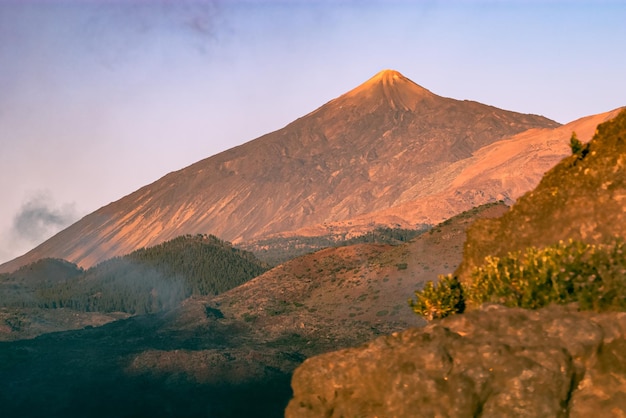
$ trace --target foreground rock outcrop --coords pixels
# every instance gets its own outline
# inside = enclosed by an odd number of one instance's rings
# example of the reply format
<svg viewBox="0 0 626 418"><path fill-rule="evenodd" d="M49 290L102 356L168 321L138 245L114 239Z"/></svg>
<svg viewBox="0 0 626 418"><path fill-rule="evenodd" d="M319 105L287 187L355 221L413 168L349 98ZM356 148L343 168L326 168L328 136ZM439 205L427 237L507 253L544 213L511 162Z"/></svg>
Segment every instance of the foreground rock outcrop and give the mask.
<svg viewBox="0 0 626 418"><path fill-rule="evenodd" d="M473 417L566 417L626 417L626 313L604 313L577 312L575 307L551 307L536 311L506 308L496 305L485 305L479 310L433 322L426 327L379 338L363 346L330 353L306 360L294 373L292 384L294 395L286 410L286 417Z"/></svg>

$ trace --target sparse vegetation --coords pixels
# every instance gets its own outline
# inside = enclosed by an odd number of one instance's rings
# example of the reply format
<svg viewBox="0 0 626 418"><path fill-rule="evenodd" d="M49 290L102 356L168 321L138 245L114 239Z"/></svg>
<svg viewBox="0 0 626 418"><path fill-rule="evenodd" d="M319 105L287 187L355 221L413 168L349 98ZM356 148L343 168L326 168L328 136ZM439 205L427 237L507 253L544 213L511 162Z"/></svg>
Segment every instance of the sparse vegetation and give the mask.
<svg viewBox="0 0 626 418"><path fill-rule="evenodd" d="M542 249L528 248L524 253L516 252L502 258L487 257L484 265L475 269L472 275L472 280L467 294L469 303L476 305L486 302L494 302L509 306L536 309L552 303L564 304L577 301L581 310L626 310L626 245L622 239L616 239L606 244L588 244L578 241L562 242Z"/></svg>
<svg viewBox="0 0 626 418"><path fill-rule="evenodd" d="M271 265L276 266L296 257L317 251L324 248L347 246L362 243L373 243L395 245L401 244L408 241L429 230L431 226L427 224L423 224L414 229L380 227L359 236L347 238L345 233L337 236L330 235L311 237L300 236L288 237L279 237L243 244L239 248L252 252L260 259Z"/></svg>
<svg viewBox="0 0 626 418"><path fill-rule="evenodd" d="M483 265L473 269L470 282L462 284L451 275L441 277L437 285L429 281L422 291L415 291L417 300L410 300L410 305L416 313L430 320L462 312L466 305L475 307L487 302L497 303L510 307L537 309L553 303L562 304L577 302L580 310L611 311L626 310L626 243L619 237L605 244L589 244L572 240L543 248L530 247L524 252L512 252L504 257L486 257Z"/></svg>
<svg viewBox="0 0 626 418"><path fill-rule="evenodd" d="M463 281L469 280L473 269L483 263L484 258L489 255L503 257L510 253L533 246L540 248L552 245L560 240L566 241L572 239L592 243L602 243L614 236L626 237L626 214L621 196L626 192L626 177L624 171L626 156L626 109L613 119L599 125L593 138L576 154L567 157L546 173L535 189L520 197L510 211L496 219L479 219L468 229L462 264L454 273Z"/></svg>
<svg viewBox="0 0 626 418"><path fill-rule="evenodd" d="M266 308L266 310L269 316L275 316L283 314L288 311L292 309L291 305L292 304L287 301L283 300L279 300L270 306Z"/></svg>
<svg viewBox="0 0 626 418"><path fill-rule="evenodd" d="M584 147L584 144L578 139L577 135L574 131L570 139L570 147L573 155L581 155Z"/></svg>
<svg viewBox="0 0 626 418"><path fill-rule="evenodd" d="M250 314L249 312L245 312L242 316L242 319L246 322L254 322L258 317L258 315L254 314Z"/></svg>
<svg viewBox="0 0 626 418"><path fill-rule="evenodd" d="M436 319L445 317L455 313L460 313L464 311L465 307L463 289L459 281L454 277L450 275L440 277L440 279L436 284L429 280L422 290L415 292L416 300L410 299L409 304L414 312L428 320Z"/></svg>

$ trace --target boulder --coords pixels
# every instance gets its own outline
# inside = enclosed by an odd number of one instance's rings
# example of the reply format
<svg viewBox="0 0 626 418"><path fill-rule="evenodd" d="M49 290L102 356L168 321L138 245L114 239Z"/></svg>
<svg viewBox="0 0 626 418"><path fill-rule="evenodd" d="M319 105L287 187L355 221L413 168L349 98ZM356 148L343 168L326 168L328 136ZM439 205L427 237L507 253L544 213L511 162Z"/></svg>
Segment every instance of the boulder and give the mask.
<svg viewBox="0 0 626 418"><path fill-rule="evenodd" d="M286 410L286 417L469 417L473 416L490 417L514 416L519 417L626 417L626 313L606 313L578 312L575 306L550 307L535 311L491 305L485 305L478 310L432 322L427 326L378 338L362 346L329 353L308 359L294 373L292 383L294 395Z"/></svg>

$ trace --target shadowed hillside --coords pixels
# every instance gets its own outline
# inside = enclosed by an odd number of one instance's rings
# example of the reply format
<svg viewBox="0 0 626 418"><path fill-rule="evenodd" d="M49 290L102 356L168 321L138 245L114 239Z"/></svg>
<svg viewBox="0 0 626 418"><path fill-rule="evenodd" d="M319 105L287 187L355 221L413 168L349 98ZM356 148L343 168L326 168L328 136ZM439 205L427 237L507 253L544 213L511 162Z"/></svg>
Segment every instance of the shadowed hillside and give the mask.
<svg viewBox="0 0 626 418"><path fill-rule="evenodd" d="M138 250L128 255L108 260L85 271L63 260L45 259L26 266L13 273L0 275L0 340L11 340L34 336L44 332L61 331L91 325L95 326L130 315L152 313L174 308L191 295L215 295L233 288L266 271L268 266L256 259L252 253L233 248L230 244L211 236L196 235L179 237L154 247Z"/></svg>
<svg viewBox="0 0 626 418"><path fill-rule="evenodd" d="M34 339L0 344L0 399L3 416L36 417L92 416L235 417L250 416L281 417L291 395L289 380L292 372L307 357L345 347L355 346L380 335L424 323L412 313L406 302L408 291L439 274L453 271L460 261L465 229L478 217L500 216L507 208L497 204L478 208L460 215L407 243L397 245L363 244L322 250L287 262L242 285L216 296L191 297L171 311L137 316L100 327L43 335Z"/></svg>

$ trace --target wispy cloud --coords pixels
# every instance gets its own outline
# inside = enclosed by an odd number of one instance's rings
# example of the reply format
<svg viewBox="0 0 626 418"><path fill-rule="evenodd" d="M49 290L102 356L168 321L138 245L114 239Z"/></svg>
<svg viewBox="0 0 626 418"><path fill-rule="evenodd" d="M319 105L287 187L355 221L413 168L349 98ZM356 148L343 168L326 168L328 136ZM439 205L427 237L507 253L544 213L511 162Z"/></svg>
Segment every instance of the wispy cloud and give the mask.
<svg viewBox="0 0 626 418"><path fill-rule="evenodd" d="M25 241L31 244L38 244L60 230L66 227L76 220L77 216L76 210L74 204L67 204L60 206L56 205L50 193L46 191L40 191L27 199L13 219L12 228L12 234L17 241Z"/></svg>

